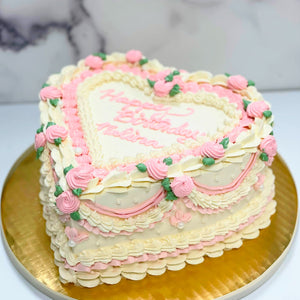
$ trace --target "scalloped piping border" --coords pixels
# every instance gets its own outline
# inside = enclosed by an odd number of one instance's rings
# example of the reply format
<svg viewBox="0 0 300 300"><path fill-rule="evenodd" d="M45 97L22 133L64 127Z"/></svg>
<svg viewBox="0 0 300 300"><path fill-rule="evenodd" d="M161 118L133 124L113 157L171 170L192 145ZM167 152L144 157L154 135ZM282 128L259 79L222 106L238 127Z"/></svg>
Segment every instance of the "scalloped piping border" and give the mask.
<svg viewBox="0 0 300 300"><path fill-rule="evenodd" d="M201 264L204 260L204 256L212 257L214 258L223 255L224 251L241 247L244 239L253 239L259 236L259 230L268 227L270 223L270 217L275 213L276 201L273 200L267 204L259 217L251 224L240 231L233 234L222 242L219 242L212 246L207 246L200 250L195 250L185 254L181 254L176 257L163 258L153 262L145 262L135 263L118 267L111 267L105 270L88 272L79 272L64 268L61 255L55 250L55 263L59 268L60 281L63 283L73 283L85 287L91 288L103 283L110 284L117 284L123 277L132 280L140 280L146 277L147 274L154 275L161 275L166 272L166 270L176 271L184 268L186 263L194 265Z"/></svg>

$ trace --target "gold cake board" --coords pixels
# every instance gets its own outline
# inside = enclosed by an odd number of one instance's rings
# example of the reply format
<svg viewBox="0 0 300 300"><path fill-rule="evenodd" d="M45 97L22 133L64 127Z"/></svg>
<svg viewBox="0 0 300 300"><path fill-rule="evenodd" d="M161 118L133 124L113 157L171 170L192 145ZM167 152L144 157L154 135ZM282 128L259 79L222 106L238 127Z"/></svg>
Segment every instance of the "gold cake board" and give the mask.
<svg viewBox="0 0 300 300"><path fill-rule="evenodd" d="M148 299L234 299L238 299L248 294L265 282L279 268L291 245L295 232L297 221L297 194L294 182L291 174L283 160L279 155L275 158L272 168L276 178L276 192L275 199L277 203L276 213L271 218L271 224L268 228L261 230L259 237L252 240L245 240L241 248L227 251L221 257L215 258L206 257L203 263L196 265L188 265L180 271L168 271L160 276L153 276L147 275L145 279L138 281L132 281L123 278L120 283L113 285L104 284L91 289L75 286L71 284L63 285L58 278L58 269L54 263L54 255L50 247L50 240L45 231L45 222L42 216L42 207L39 201L39 174L40 162L35 159L35 153L32 146L23 153L12 167L4 185L1 204L2 236L5 248L12 262L18 271L34 286L48 296L54 299Z"/></svg>

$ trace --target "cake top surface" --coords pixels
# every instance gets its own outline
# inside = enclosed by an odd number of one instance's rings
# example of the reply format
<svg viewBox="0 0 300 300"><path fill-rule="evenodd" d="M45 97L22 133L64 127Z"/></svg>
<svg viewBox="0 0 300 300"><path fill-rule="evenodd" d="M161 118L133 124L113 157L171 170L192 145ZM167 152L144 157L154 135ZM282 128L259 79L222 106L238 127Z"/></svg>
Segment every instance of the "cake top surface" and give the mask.
<svg viewBox="0 0 300 300"><path fill-rule="evenodd" d="M273 118L269 105L257 90L253 81L247 80L241 75L232 76L224 74L214 76L208 72L202 71L191 73L171 67L165 67L156 60L149 60L136 50L130 50L126 54L116 53L109 55L98 53L89 56L75 65L64 67L60 73L50 76L40 93L40 105L42 126L37 133L35 146L40 156L47 140L53 161L58 162L55 168L58 184L64 191L69 188L73 190L80 189L79 195L98 193L107 188L119 191L136 183L157 181L166 177L171 178L201 169L217 170L223 163L233 162L246 153L256 153L262 139L266 138L272 131ZM273 156L266 153L265 162Z"/></svg>

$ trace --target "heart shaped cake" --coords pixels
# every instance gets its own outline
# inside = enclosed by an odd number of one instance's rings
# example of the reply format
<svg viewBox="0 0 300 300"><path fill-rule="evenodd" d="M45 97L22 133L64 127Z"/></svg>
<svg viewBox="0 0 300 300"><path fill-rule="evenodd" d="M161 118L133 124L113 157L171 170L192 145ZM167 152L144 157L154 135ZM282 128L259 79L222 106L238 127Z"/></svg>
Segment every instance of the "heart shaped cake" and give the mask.
<svg viewBox="0 0 300 300"><path fill-rule="evenodd" d="M40 92L41 127L37 131L35 138L37 157L42 161L40 197L46 222L46 231L51 237L51 247L55 252L55 259L62 282L92 287L102 283L114 284L119 282L122 276L134 280L143 279L147 274L160 275L167 270L179 270L188 264L200 264L206 256L215 257L222 255L224 250L241 247L243 239L257 238L259 230L268 226L276 205L274 199L274 177L270 168L277 148L272 129L273 118L270 106L256 89L254 82L239 75L233 76L226 74L213 76L208 72L201 71L193 73L163 66L156 60L149 60L136 50L131 50L125 54L115 53L108 55L97 53L79 61L78 65L64 67L60 73L50 76Z"/></svg>

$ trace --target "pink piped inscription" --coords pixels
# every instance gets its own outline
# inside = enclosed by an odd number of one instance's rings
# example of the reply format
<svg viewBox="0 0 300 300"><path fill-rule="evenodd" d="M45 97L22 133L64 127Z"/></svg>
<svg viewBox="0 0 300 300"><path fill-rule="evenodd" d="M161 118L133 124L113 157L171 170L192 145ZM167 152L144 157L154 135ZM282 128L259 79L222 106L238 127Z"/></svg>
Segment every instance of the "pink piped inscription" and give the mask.
<svg viewBox="0 0 300 300"><path fill-rule="evenodd" d="M179 112L172 111L172 107L170 106L148 102L143 102L137 99L129 99L124 96L124 92L117 92L112 89L101 90L100 100L106 100L117 103L121 105L113 120L115 123L113 124L109 122L97 123L97 129L103 134L117 137L132 142L136 142L157 149L165 147L156 140L151 139L141 134L138 128L145 128L156 131L159 131L166 134L170 134L178 136L176 141L183 144L188 139L196 140L200 135L199 131L190 129L190 126L188 122L182 122L182 124L175 126L172 123L171 116L174 119L180 118L184 119L185 117L193 115L195 113L194 109L190 107L184 108ZM117 125L118 123L130 124L133 125L121 131Z"/></svg>

